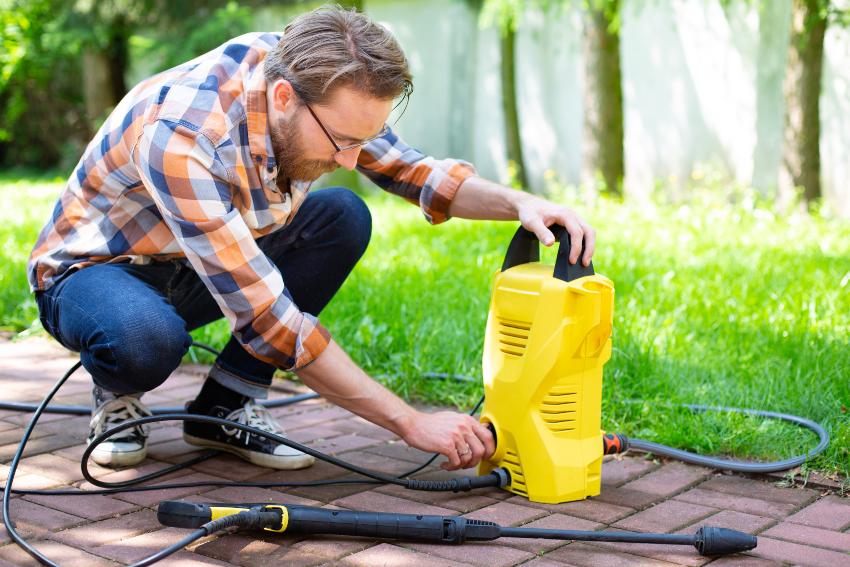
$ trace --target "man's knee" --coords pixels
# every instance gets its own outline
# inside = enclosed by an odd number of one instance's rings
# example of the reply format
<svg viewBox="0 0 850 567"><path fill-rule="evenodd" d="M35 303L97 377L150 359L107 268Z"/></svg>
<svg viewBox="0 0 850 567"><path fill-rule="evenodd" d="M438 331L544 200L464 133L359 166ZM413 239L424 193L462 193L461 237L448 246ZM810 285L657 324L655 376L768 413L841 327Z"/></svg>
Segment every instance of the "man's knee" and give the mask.
<svg viewBox="0 0 850 567"><path fill-rule="evenodd" d="M185 331L185 323L175 313L168 316L161 314L140 314L131 320L94 333L81 352L81 360L98 385L110 391L121 394L149 391L161 385L178 366L191 344L191 336Z"/></svg>

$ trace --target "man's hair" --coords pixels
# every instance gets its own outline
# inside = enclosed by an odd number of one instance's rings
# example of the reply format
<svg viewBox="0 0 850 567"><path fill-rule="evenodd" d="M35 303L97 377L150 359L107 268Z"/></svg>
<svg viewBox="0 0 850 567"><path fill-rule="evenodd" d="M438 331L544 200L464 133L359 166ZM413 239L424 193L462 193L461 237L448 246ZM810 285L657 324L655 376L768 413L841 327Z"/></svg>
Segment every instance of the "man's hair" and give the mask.
<svg viewBox="0 0 850 567"><path fill-rule="evenodd" d="M326 5L298 17L285 27L281 40L268 54L265 65L265 77L269 83L282 78L288 80L298 95L308 103L321 103L339 87L351 86L364 93L383 100L394 99L402 95L408 96L412 90L412 79L406 57L395 39L387 29L356 10L347 10L337 5Z"/></svg>

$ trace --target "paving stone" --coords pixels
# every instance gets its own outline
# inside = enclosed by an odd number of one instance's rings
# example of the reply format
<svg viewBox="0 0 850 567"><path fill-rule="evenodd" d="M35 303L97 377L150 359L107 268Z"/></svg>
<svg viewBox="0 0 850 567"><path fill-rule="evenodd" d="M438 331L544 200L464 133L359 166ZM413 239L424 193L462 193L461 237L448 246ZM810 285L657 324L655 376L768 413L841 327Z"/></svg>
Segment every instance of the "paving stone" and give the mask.
<svg viewBox="0 0 850 567"><path fill-rule="evenodd" d="M356 484L329 485L314 487L304 487L287 489L282 493L295 495L324 503L330 503L342 498L373 490L376 484L361 484Z"/></svg>
<svg viewBox="0 0 850 567"><path fill-rule="evenodd" d="M59 563L64 567L107 567L117 565L115 562L93 555L82 550L71 547L55 541L42 541L29 541L39 552L48 558ZM0 549L0 560L6 561L19 567L40 566L38 562L17 545L6 545Z"/></svg>
<svg viewBox="0 0 850 567"><path fill-rule="evenodd" d="M738 554L733 556L720 558L711 563L711 567L780 567L782 563L762 558L747 556Z"/></svg>
<svg viewBox="0 0 850 567"><path fill-rule="evenodd" d="M696 504L672 500L668 500L616 522L614 526L625 530L647 532L669 532L715 513L716 509Z"/></svg>
<svg viewBox="0 0 850 567"><path fill-rule="evenodd" d="M462 562L485 567L506 567L525 561L534 557L533 553L513 547L504 546L497 542L491 542L471 543L467 542L461 546L419 543L406 543L400 544L407 548L441 557L457 564Z"/></svg>
<svg viewBox="0 0 850 567"><path fill-rule="evenodd" d="M366 436L384 441L389 441L402 442L399 438L390 431L372 424L361 418L358 417L354 419L344 419L331 422L331 427L335 430L345 433L352 433Z"/></svg>
<svg viewBox="0 0 850 567"><path fill-rule="evenodd" d="M502 526L517 526L538 518L546 514L543 510L533 508L503 501L495 503L478 510L465 514L463 517L494 522Z"/></svg>
<svg viewBox="0 0 850 567"><path fill-rule="evenodd" d="M36 438L30 438L25 448L24 455L30 456L45 453L50 453L60 449L79 444L81 440L77 438L68 436L54 434ZM6 461L12 459L18 449L18 444L20 440L20 434L15 442L0 446L0 460Z"/></svg>
<svg viewBox="0 0 850 567"><path fill-rule="evenodd" d="M526 528L572 530L592 531L604 528L604 524L562 514L551 514L520 526ZM500 544L519 548L537 554L550 551L569 543L569 540L562 540L539 538L527 538L505 537L497 540Z"/></svg>
<svg viewBox="0 0 850 567"><path fill-rule="evenodd" d="M699 489L707 489L725 493L801 506L810 502L818 497L818 492L812 489L793 487L778 487L774 483L732 475L717 475L699 485Z"/></svg>
<svg viewBox="0 0 850 567"><path fill-rule="evenodd" d="M450 509L462 513L470 512L493 504L498 501L485 496L479 495L478 491L472 491L467 493L439 492L411 490L397 485L386 485L375 489L376 491L406 499Z"/></svg>
<svg viewBox="0 0 850 567"><path fill-rule="evenodd" d="M131 563L136 562L158 551L179 541L188 535L187 530L176 528L164 528L97 547L96 551L98 555L123 563Z"/></svg>
<svg viewBox="0 0 850 567"><path fill-rule="evenodd" d="M345 432L333 427L326 425L314 425L295 429L287 428L285 437L302 444L313 445L317 442L345 435L352 435L356 433L352 432ZM375 432L380 428L374 427Z"/></svg>
<svg viewBox="0 0 850 567"><path fill-rule="evenodd" d="M754 555L778 561L814 567L850 567L850 555L838 552L759 536L758 547L748 552Z"/></svg>
<svg viewBox="0 0 850 567"><path fill-rule="evenodd" d="M148 531L159 529L161 525L156 518L155 512L148 510L141 510L113 518L107 519L52 533L50 538L74 547L85 549L89 549L115 541L132 537Z"/></svg>
<svg viewBox="0 0 850 567"><path fill-rule="evenodd" d="M401 441L393 443L391 442L369 447L367 451L374 454L386 456L394 459L398 459L410 462L418 465L423 463L430 459L431 454L419 450L411 447Z"/></svg>
<svg viewBox="0 0 850 567"><path fill-rule="evenodd" d="M827 496L785 519L786 521L816 527L841 531L850 527L850 499L833 496Z"/></svg>
<svg viewBox="0 0 850 567"><path fill-rule="evenodd" d="M602 465L602 484L607 487L615 487L635 479L659 467L659 465L643 458L631 457L623 457L618 459L616 458L604 461Z"/></svg>
<svg viewBox="0 0 850 567"><path fill-rule="evenodd" d="M797 506L786 503L761 500L738 495L726 494L710 490L695 488L676 496L675 500L697 504L701 504L721 509L729 509L755 515L777 518L782 518L791 513Z"/></svg>
<svg viewBox="0 0 850 567"><path fill-rule="evenodd" d="M644 509L650 505L664 499L659 495L617 487L609 488L603 487L601 493L597 496L593 497L594 500L611 504L632 508L638 510Z"/></svg>
<svg viewBox="0 0 850 567"><path fill-rule="evenodd" d="M39 505L22 499L16 499L10 502L10 509L11 517L14 521L16 525L32 525L43 529L52 530L62 529L74 525L82 523L84 518L57 510Z"/></svg>
<svg viewBox="0 0 850 567"><path fill-rule="evenodd" d="M723 510L711 516L704 518L685 528L680 529L677 533L695 533L700 526L707 526L728 528L751 534L756 534L768 526L776 523L775 519L768 517L758 516L730 510Z"/></svg>
<svg viewBox="0 0 850 567"><path fill-rule="evenodd" d="M524 567L560 567L569 566L569 564L564 563L552 560L546 557L538 557L531 560L521 564Z"/></svg>
<svg viewBox="0 0 850 567"><path fill-rule="evenodd" d="M353 510L375 511L397 513L446 515L454 515L453 511L448 509L403 499L374 491L370 491L349 496L333 501L333 504Z"/></svg>
<svg viewBox="0 0 850 567"><path fill-rule="evenodd" d="M223 453L209 459L201 462L191 467L192 470L203 473L222 477L234 481L254 481L259 477L268 473L270 469L258 466L248 462L234 455Z"/></svg>
<svg viewBox="0 0 850 567"><path fill-rule="evenodd" d="M229 567L230 564L187 551L182 551L176 553L169 557L163 562L165 567L199 567L208 566Z"/></svg>
<svg viewBox="0 0 850 567"><path fill-rule="evenodd" d="M320 507L323 504L319 501L303 498L293 494L284 494L280 492L263 488L251 487L223 487L203 494L203 498L209 502L242 503L282 503L295 505L312 506Z"/></svg>
<svg viewBox="0 0 850 567"><path fill-rule="evenodd" d="M19 490L40 490L54 488L68 488L61 481L38 474L29 473L31 474L16 474L12 483L13 488Z"/></svg>
<svg viewBox="0 0 850 567"><path fill-rule="evenodd" d="M589 545L584 543L573 543L559 548L545 555L549 559L563 562L580 567L634 567L638 566L645 567L670 567L675 564L671 563L619 552L601 547Z"/></svg>
<svg viewBox="0 0 850 567"><path fill-rule="evenodd" d="M310 443L311 448L333 456L350 451L359 450L381 444L382 441L368 437L352 434L347 434ZM345 459L344 454L339 457Z"/></svg>
<svg viewBox="0 0 850 567"><path fill-rule="evenodd" d="M82 480L83 476L80 467L79 461L74 461L57 456L53 454L43 454L24 458L19 462L18 473L36 473L56 480L63 484L71 484Z"/></svg>
<svg viewBox="0 0 850 567"><path fill-rule="evenodd" d="M427 554L385 543L378 545L357 553L342 558L342 564L367 567L384 566L391 566L396 567L411 566L420 567L425 564L431 567L450 567L458 565L470 565L467 563L442 559L438 556Z"/></svg>
<svg viewBox="0 0 850 567"><path fill-rule="evenodd" d="M560 513L603 523L609 524L634 513L636 509L603 502L595 498L559 504L549 504L532 502L520 496L512 496L508 502L539 508L550 513Z"/></svg>
<svg viewBox="0 0 850 567"><path fill-rule="evenodd" d="M711 470L682 463L673 462L664 465L660 468L650 472L635 480L626 483L621 486L622 489L633 490L646 493L668 496L678 493L695 484L712 474Z"/></svg>
<svg viewBox="0 0 850 567"><path fill-rule="evenodd" d="M850 533L844 533L787 522L782 522L759 534L762 536L783 540L850 553Z"/></svg>
<svg viewBox="0 0 850 567"><path fill-rule="evenodd" d="M83 495L83 491L78 491L81 496L67 495L26 495L24 499L53 509L80 516L89 520L98 520L113 516L127 513L135 509L135 505L104 495Z"/></svg>
<svg viewBox="0 0 850 567"><path fill-rule="evenodd" d="M339 536L315 536L303 540L296 543L291 546L291 550L299 552L312 557L320 557L325 561L329 559L339 559L345 556L357 553L375 545L375 541L367 538L359 538Z"/></svg>
<svg viewBox="0 0 850 567"><path fill-rule="evenodd" d="M410 462L363 451L349 451L339 457L350 463L373 471L382 473L393 476L397 476L410 471L415 468Z"/></svg>
<svg viewBox="0 0 850 567"><path fill-rule="evenodd" d="M697 567L710 563L711 558L701 556L692 545L643 544L619 542L589 542L590 545L596 546L626 554L639 556L672 564ZM611 529L615 532L622 530L616 529Z"/></svg>
<svg viewBox="0 0 850 567"><path fill-rule="evenodd" d="M141 506L150 507L157 505L160 501L178 499L184 496L201 493L212 490L215 487L203 486L198 487L174 488L153 491L137 492L129 492L116 494L116 498ZM170 481L156 484L188 483L197 482L229 482L221 477L216 477L199 473L195 473Z"/></svg>

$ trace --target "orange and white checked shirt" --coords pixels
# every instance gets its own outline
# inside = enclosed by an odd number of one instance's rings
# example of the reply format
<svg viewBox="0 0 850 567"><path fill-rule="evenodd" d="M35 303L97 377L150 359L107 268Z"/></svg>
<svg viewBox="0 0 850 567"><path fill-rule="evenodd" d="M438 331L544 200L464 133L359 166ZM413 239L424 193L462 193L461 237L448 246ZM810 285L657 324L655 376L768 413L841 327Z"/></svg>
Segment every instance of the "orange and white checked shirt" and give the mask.
<svg viewBox="0 0 850 567"><path fill-rule="evenodd" d="M83 154L62 193L30 256L28 276L32 291L45 290L66 272L99 263L128 261L142 263L185 257L206 285L230 323L232 332L251 354L282 369L297 369L309 363L323 351L331 337L314 315L301 312L285 292L285 283L275 265L262 253L254 240L287 225L305 198L311 183L293 180L288 191L281 191L275 181L280 173L272 149L268 122L263 59L280 39L280 34L252 33L235 38L207 54L145 80L130 91L109 116ZM409 147L392 132L364 146L356 168L384 189L419 205L428 221L435 224L448 219L448 207L460 184L475 171L469 163L451 159L437 160Z"/></svg>

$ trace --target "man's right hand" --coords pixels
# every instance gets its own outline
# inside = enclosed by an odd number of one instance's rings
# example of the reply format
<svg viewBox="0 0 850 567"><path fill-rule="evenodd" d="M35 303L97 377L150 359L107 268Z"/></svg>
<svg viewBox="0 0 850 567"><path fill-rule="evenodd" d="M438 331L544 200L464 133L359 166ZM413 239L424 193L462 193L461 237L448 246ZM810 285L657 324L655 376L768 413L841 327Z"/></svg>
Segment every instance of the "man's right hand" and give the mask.
<svg viewBox="0 0 850 567"><path fill-rule="evenodd" d="M417 412L406 425L402 438L409 445L420 450L439 453L447 457L448 461L440 466L445 470L454 470L474 467L483 459L490 457L495 452L495 442L492 434L488 428L473 417L465 414L448 411L442 411L434 413Z"/></svg>

